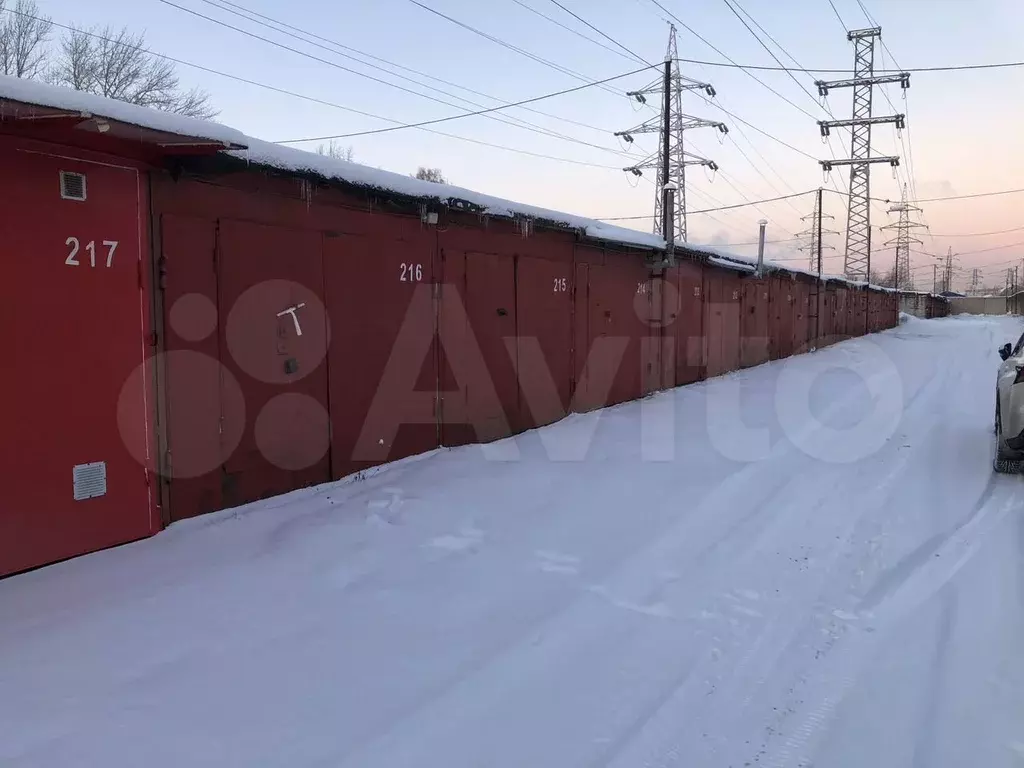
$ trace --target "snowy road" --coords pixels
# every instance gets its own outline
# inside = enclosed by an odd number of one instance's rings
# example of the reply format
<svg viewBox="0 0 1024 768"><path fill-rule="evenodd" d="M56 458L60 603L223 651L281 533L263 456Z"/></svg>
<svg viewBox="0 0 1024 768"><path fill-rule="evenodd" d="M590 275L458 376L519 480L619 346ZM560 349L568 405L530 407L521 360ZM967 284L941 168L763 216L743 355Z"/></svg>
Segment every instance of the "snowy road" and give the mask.
<svg viewBox="0 0 1024 768"><path fill-rule="evenodd" d="M151 540L0 582L0 764L12 767L287 768L750 766L1024 766L1024 478L993 477L991 466L996 348L1021 334L1022 322L1008 317L912 321L899 329L555 425L517 439L518 460L491 461L475 446L397 464L363 481L337 484L179 525Z"/></svg>

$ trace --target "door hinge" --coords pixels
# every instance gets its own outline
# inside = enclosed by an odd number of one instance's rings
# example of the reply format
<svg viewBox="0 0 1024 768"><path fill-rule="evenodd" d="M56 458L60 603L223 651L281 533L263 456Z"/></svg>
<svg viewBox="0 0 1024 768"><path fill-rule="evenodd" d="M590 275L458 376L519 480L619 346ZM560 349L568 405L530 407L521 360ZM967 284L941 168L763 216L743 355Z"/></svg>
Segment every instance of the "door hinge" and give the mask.
<svg viewBox="0 0 1024 768"><path fill-rule="evenodd" d="M150 331L146 337L146 342L148 346L152 347L156 347L158 343L158 333L155 331Z"/></svg>

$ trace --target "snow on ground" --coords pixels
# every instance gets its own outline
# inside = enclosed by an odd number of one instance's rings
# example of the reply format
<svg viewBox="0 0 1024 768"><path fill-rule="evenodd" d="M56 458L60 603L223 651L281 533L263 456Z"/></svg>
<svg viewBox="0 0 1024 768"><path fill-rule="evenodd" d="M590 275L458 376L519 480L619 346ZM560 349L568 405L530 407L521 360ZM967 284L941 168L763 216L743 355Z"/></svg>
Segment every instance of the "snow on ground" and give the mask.
<svg viewBox="0 0 1024 768"><path fill-rule="evenodd" d="M557 424L517 438L518 460L494 461L479 447L445 450L396 464L362 481L334 484L181 524L153 539L0 582L0 764L13 767L202 768L614 766L1024 766L1024 479L991 473L993 397L997 347L1021 332L1018 318L909 319L898 329Z"/></svg>

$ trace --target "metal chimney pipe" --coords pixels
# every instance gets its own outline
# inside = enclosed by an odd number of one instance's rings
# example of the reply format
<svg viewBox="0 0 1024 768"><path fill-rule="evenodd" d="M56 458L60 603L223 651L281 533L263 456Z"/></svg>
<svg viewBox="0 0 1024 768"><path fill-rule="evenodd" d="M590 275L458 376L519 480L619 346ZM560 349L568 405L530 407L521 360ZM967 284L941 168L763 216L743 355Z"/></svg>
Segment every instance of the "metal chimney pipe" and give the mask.
<svg viewBox="0 0 1024 768"><path fill-rule="evenodd" d="M758 261L756 273L758 277L761 277L763 273L763 269L765 242L766 227L768 222L762 218L759 222Z"/></svg>

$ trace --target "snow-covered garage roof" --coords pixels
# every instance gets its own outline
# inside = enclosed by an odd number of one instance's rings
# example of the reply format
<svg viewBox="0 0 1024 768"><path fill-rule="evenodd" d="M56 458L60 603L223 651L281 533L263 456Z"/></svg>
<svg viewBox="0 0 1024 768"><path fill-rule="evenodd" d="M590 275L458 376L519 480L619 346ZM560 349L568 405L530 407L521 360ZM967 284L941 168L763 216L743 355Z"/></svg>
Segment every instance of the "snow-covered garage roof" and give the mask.
<svg viewBox="0 0 1024 768"><path fill-rule="evenodd" d="M200 140L221 145L225 148L245 146L247 137L239 131L215 122L186 117L74 90L20 78L0 76L0 120L45 120L63 116L73 116L85 121L99 119L190 140Z"/></svg>
<svg viewBox="0 0 1024 768"><path fill-rule="evenodd" d="M289 171L314 174L327 179L336 179L347 183L410 197L466 203L490 215L502 217L520 216L552 223L581 231L588 237L650 249L665 249L665 239L657 235L612 225L589 218L515 202L484 194L460 187L421 180L409 176L247 137L247 148L228 153L253 163Z"/></svg>

